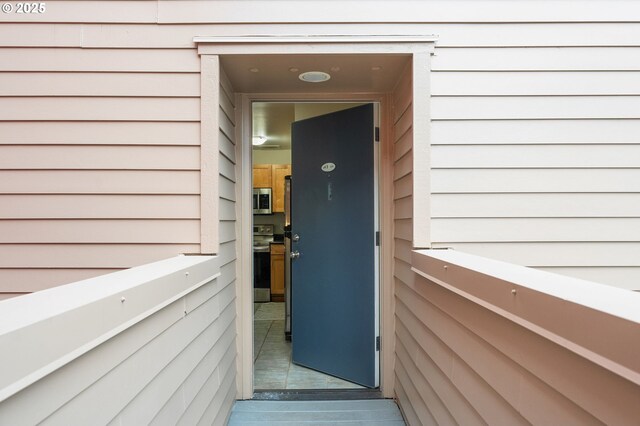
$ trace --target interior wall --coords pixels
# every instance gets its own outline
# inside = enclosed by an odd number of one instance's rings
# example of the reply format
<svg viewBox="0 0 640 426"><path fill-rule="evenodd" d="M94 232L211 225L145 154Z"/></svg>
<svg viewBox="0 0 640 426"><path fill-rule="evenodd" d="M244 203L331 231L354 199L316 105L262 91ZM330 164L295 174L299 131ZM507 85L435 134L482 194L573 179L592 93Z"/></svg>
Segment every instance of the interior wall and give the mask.
<svg viewBox="0 0 640 426"><path fill-rule="evenodd" d="M291 150L273 149L253 149L253 164L291 164Z"/></svg>

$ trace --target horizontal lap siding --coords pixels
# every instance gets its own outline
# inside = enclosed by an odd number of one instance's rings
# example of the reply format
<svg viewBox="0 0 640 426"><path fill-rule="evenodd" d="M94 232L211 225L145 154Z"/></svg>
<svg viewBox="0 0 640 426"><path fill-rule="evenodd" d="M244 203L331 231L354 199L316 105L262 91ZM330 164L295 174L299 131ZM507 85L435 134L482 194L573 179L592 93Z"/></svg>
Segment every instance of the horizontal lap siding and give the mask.
<svg viewBox="0 0 640 426"><path fill-rule="evenodd" d="M44 170L71 169L106 170L199 170L199 147L139 146L83 146L79 145L69 146L40 146L36 145L22 146L16 146L2 145L0 149L0 169L5 170L29 170L40 169Z"/></svg>
<svg viewBox="0 0 640 426"><path fill-rule="evenodd" d="M0 300L49 288L95 277L117 271L124 267L111 268L107 266L100 268L89 267L85 268L78 266L78 262L73 259L71 268L65 268L63 263L56 264L54 269L51 265L40 268L32 262L33 255L30 246L21 245L7 260L15 262L9 267L2 266L2 276L6 283L3 293L0 293ZM20 261L25 261L28 267L23 269ZM11 250L13 246L7 245L3 251ZM42 251L51 252L49 247L44 247ZM61 247L55 247L59 250L64 248L66 252L66 246ZM96 263L91 258L91 264Z"/></svg>
<svg viewBox="0 0 640 426"><path fill-rule="evenodd" d="M634 231L640 222L640 126L639 46L620 42L617 37L637 30L638 23L530 24L509 24L493 34L511 35L502 46L488 36L484 25L460 25L454 36L442 36L444 46L438 47L432 62L432 163L431 216L434 247L448 247L506 261L545 269L630 289L640 289L640 258L636 255L640 234ZM551 31L537 42L533 35L546 28ZM575 37L588 28L594 31L591 36ZM469 36L475 29L481 42L474 42Z"/></svg>
<svg viewBox="0 0 640 426"><path fill-rule="evenodd" d="M0 121L0 145L10 145L14 144L54 145L58 144L71 145L158 145L181 146L198 146L200 142L199 122L126 121L76 121Z"/></svg>
<svg viewBox="0 0 640 426"><path fill-rule="evenodd" d="M639 392L636 385L596 365L564 347L526 329L416 274L413 285L396 288L397 306L396 310L398 334L404 338L401 349L397 351L403 367L409 372L408 378L415 387L420 386L424 375L428 378L429 392L423 393L429 397L429 403L444 421L437 420L438 424L607 424L636 424L638 407L632 402Z"/></svg>
<svg viewBox="0 0 640 426"><path fill-rule="evenodd" d="M206 275L205 281L194 290L190 289L151 315L131 324L125 323L122 330L107 330L114 336L80 356L67 353L69 362L2 402L0 417L6 424L34 424L42 422L56 424L105 424L128 425L155 424L213 424L218 414L223 418L214 424L223 424L235 394L235 361L236 355L235 334L235 262L220 256L209 261L205 274L221 272L218 277ZM180 275L162 276L161 283L172 284L171 279L182 279L183 270ZM188 269L195 274L205 275L200 270Z"/></svg>
<svg viewBox="0 0 640 426"><path fill-rule="evenodd" d="M258 23L283 22L427 22L566 22L622 20L633 21L640 21L640 7L621 0L587 2L587 6L583 1L563 1L559 2L527 0L507 3L499 0L488 0L480 1L466 0L453 2L446 0L427 0L419 2L422 7L416 7L416 2L409 0L394 1L394 7L373 7L380 5L376 2L364 2L357 0L342 0L339 7L331 8L321 7L326 4L321 0L301 2L298 7L289 9L290 3L286 0L273 0L266 2L258 0L245 1L243 7L237 7L234 0L216 1L216 8L211 8L207 1L197 0L161 0L158 6L158 21L162 23L252 22ZM287 17L282 17L282 10L287 10Z"/></svg>
<svg viewBox="0 0 640 426"><path fill-rule="evenodd" d="M188 148L199 146L199 110L192 108L199 95L199 62L192 39L194 35L346 33L438 34L437 55L432 61L433 120L431 130L435 167L432 171L433 232L446 231L445 221L509 218L571 219L582 205L584 219L636 218L634 198L640 191L640 170L623 164L625 155L610 156L606 168L572 164L568 158L554 158L555 168L501 167L502 151L479 166L453 162L449 145L460 145L461 157L474 162L473 146L506 145L508 160L533 161L524 154L528 146L554 145L562 155L570 155L566 145L596 145L594 153L609 146L638 143L640 121L633 114L619 121L622 106L635 105L635 98L615 99L621 95L639 95L636 73L640 72L636 39L640 25L640 7L627 1L580 1L540 2L465 1L451 2L437 0L420 3L399 1L392 8L364 7L360 1L341 1L339 11L316 1L305 2L283 18L282 9L288 2L216 2L215 9L206 1L123 1L116 8L111 1L55 1L45 15L1 15L0 20L14 22L0 29L0 48L0 72L8 78L0 83L0 98L20 99L17 110L4 109L15 121L0 121L0 145L29 145L87 149L95 145L145 146L154 154L161 146L185 147L182 168L163 169L159 160L131 159L132 164L153 164L156 169L34 169L0 170L0 196L73 196L88 220L113 220L118 212L107 208L100 214L88 212L91 196L142 197L160 207L151 209L142 201L133 203L120 219L190 223L200 192L200 177ZM410 304L419 297L412 288L415 277L410 268L413 199L410 122L401 112L394 118L396 166L394 178L396 323L396 394L410 424L455 420L461 424L472 424L501 415L515 424L520 418L503 404L505 391L468 366L473 357L460 358L422 330L406 311L419 318L422 310ZM458 245L462 251L491 250L497 258L512 252L515 260L578 275L584 261L591 261L598 273L614 269L618 275L640 270L632 264L637 242L497 241L451 242L444 238L434 244ZM175 424L179 419L171 416L186 398L196 410L182 421L191 422L201 413L213 412L219 403L230 404L235 374L229 366L232 355L215 350L215 359L193 371L180 391L163 398L155 422ZM235 222L232 218L235 153L228 102L221 113L220 152L220 255L226 261L222 276L235 281ZM25 259L13 252L0 272L14 280L28 280L41 287L104 272L126 260L126 250L107 266L91 265L91 251L73 268L62 258L59 269L22 268ZM50 220L54 222L83 219L52 205L40 212L27 205L2 207L11 221ZM78 110L76 118L66 117L59 111L41 109L36 122L23 115L34 101L65 96L64 106ZM411 97L401 95L411 84L397 87L396 113L411 108ZM190 205L168 208L166 196L179 196ZM112 249L142 249L152 244L113 243ZM589 94L589 102L602 102L602 108L593 108L570 97ZM133 408L122 412L116 421L139 420ZM57 249L56 242L39 246L43 257ZM153 243L154 247L187 249L192 243L176 245ZM493 97L514 96L523 107L511 108L512 101ZM67 243L76 253L90 245ZM560 254L572 249L569 262L562 262ZM362 28L356 22L388 22ZM566 193L576 194L571 200L556 201ZM494 107L504 112L495 116L485 114ZM23 244L6 243L6 253ZM505 203L503 212L487 205ZM416 348L424 341L430 342L428 350ZM310 30L309 21L325 22ZM625 250L626 255L616 258L614 250ZM594 193L606 193L604 203ZM156 389L151 385L141 401ZM132 118L120 117L126 109ZM260 29L251 22L265 22Z"/></svg>
<svg viewBox="0 0 640 426"><path fill-rule="evenodd" d="M36 195L28 194L15 195L11 194L0 195L0 216L6 219L121 219L123 206L126 206L128 219L199 219L200 211L199 197L192 195L148 194L142 195L120 194L122 195L104 194L100 195L94 194L87 195L81 194L40 194Z"/></svg>
<svg viewBox="0 0 640 426"><path fill-rule="evenodd" d="M245 1L241 8L234 0L217 1L215 8L207 1L197 0L121 1L121 7L114 8L112 2L104 0L82 2L68 1L52 1L44 14L3 14L0 21L5 22L124 23L218 23L329 22L441 22L445 23L456 22L488 23L511 22L560 22L614 22L618 21L637 22L640 18L640 7L625 0L603 0L587 2L569 0L561 1L546 1L527 0L507 3L499 0L487 0L480 2L469 0L453 2L446 0L426 0L422 2L425 7L416 7L415 1L407 0L396 1L393 8L369 7L360 0L342 0L340 7L333 8L319 7L325 5L322 0L306 1L294 9L287 9L291 4L286 0L274 0L267 2L257 0ZM284 18L282 12L285 8L288 13Z"/></svg>
<svg viewBox="0 0 640 426"><path fill-rule="evenodd" d="M224 266L221 271L224 280L231 283L228 295L231 304L238 306L236 299L238 282L236 272L237 253L236 234L236 204L235 200L236 166L235 150L236 134L236 100L234 91L224 71L220 66L220 77L218 120L220 130L225 129L228 138L219 138L218 153L218 216L216 225L218 225L219 255ZM222 425L226 424L236 397L237 380L236 359L238 353L236 344L237 316L234 311L233 323L228 331L233 337L233 343L229 346L225 355L218 364L216 368L218 374L216 383L209 379L199 392L199 402L192 404L187 414L180 419L179 424L207 424ZM158 418L156 424L167 424L172 423ZM198 407L204 407L202 414Z"/></svg>
<svg viewBox="0 0 640 426"><path fill-rule="evenodd" d="M13 294L30 292L180 254L200 252L200 60L194 49L80 49L76 47L0 48L0 198L0 252L4 253L0 267L0 293ZM73 45L75 27L67 25L28 24L34 31L32 41L42 36L52 44ZM54 2L49 9L64 6L64 2ZM141 1L135 7L145 8Z"/></svg>
<svg viewBox="0 0 640 426"><path fill-rule="evenodd" d="M80 422L95 422L119 424L147 424L160 414L164 405L176 393L182 398L187 391L191 397L184 400L182 416L198 415L197 419L204 414L206 405L198 404L202 381L219 383L221 372L226 372L229 364L233 364L233 356L224 356L229 349L235 351L233 322L235 315L235 306L230 301L228 294L233 292L233 286L229 285L209 298L186 318L163 331L162 338L149 341L137 351L126 358L106 375L97 380L91 387L78 394L48 418L53 421L71 418ZM124 377L135 378L124 389L120 385ZM105 399L96 398L116 388L120 389ZM201 375L194 379L191 372ZM79 413L85 413L84 420ZM154 355L153 362L148 361Z"/></svg>
<svg viewBox="0 0 640 426"><path fill-rule="evenodd" d="M35 72L67 72L71 73L84 72L148 73L198 73L200 69L199 60L193 49L92 49L70 48L0 48L0 71L18 72L22 71Z"/></svg>
<svg viewBox="0 0 640 426"><path fill-rule="evenodd" d="M210 320L201 327L189 331L192 339L187 348L175 358L171 365L159 373L152 386L140 389L130 405L126 407L112 420L111 424L196 424L200 422L207 424L212 424L216 414L230 409L228 395L231 388L235 391L235 359L236 355L235 338L235 263L233 262L221 268L221 288L216 298L218 315L213 311ZM175 381L180 385L170 389L162 388L163 380ZM193 299L204 299L208 295L198 296ZM224 405L222 410L219 405Z"/></svg>
<svg viewBox="0 0 640 426"><path fill-rule="evenodd" d="M394 285L396 289L411 285L413 278L411 267L411 251L413 247L413 198L414 194L413 175L413 140L412 136L413 120L413 88L410 64L401 75L392 95L393 107L392 111L393 129L392 134L394 146L394 168L393 172L394 186ZM411 424L435 424L436 418L440 419L437 406L431 404L425 390L428 386L425 377L418 377L418 383L409 376L420 376L415 373L415 366L406 363L403 350L407 342L407 335L401 332L396 314L394 367L395 379L395 391L398 402L406 420Z"/></svg>
<svg viewBox="0 0 640 426"><path fill-rule="evenodd" d="M122 23L117 25L106 25L98 23L5 23L0 28L0 45L14 47L41 47L54 46L72 48L115 48L192 49L194 35L229 35L260 34L303 34L309 31L309 24L292 22L262 23L259 27L250 22L232 24L221 22L216 24L206 23L178 23L158 25L154 23ZM433 8L429 8L430 18L420 23L414 19L413 23L389 22L385 23L369 21L366 25L370 34L437 34L439 47L520 47L524 46L539 47L576 47L585 46L585 39L590 38L589 46L637 47L640 34L640 25L634 22L618 23L574 23L568 27L564 22L548 23L529 23L525 28L519 23L484 23L472 26L461 23L439 23L434 21ZM340 24L341 34L363 34L362 24L353 22ZM316 23L313 32L319 34L336 34L335 24ZM366 9L360 8L359 16L365 16ZM221 9L216 9L217 16L222 16ZM558 38L558 31L562 32L562 39ZM249 10L243 10L244 15L248 16ZM190 12L183 5L182 11ZM280 15L278 21L285 19Z"/></svg>
<svg viewBox="0 0 640 426"><path fill-rule="evenodd" d="M191 38L202 33L197 26L157 27L159 3L150 1L96 2L55 1L47 3L46 14L21 16L19 21L0 26L0 229L0 298L36 291L184 253L201 252L203 198L201 192L201 104L200 59ZM139 346L137 352L117 357L109 347L99 348L84 361L91 370L100 365L94 359L106 356L114 362L108 374L84 375L89 387L68 389L48 420L83 422L75 413L88 413L86 421L119 424L225 424L235 395L236 334L235 151L235 101L233 91L225 78L221 91L219 178L219 222L206 221L218 228L221 277L156 314L152 325L141 325L115 339L135 340ZM48 385L66 381L65 373L53 375ZM15 17L4 13L0 20L9 22ZM48 398L49 406L62 398Z"/></svg>
<svg viewBox="0 0 640 426"><path fill-rule="evenodd" d="M93 97L97 96L116 97L191 97L200 98L200 88L199 77L197 73L186 73L168 72L164 73L108 72L74 72L72 80L68 75L54 72L4 72L0 85L1 96L79 96Z"/></svg>
<svg viewBox="0 0 640 426"><path fill-rule="evenodd" d="M430 210L433 247L446 247L631 289L640 289L640 208L640 124L638 43L621 37L640 28L639 23L522 23L503 24L423 24L423 33L439 34L431 75L431 189ZM413 192L411 185L412 141L402 134L407 125L395 119L395 246L396 396L409 424L597 424L605 419L579 387L566 387L554 380L562 371L578 362L570 355L557 353L551 344L540 351L549 359L544 369L534 358L512 350L510 343L534 338L520 329L494 331L498 320L471 307L457 296L441 294L440 288L415 275L410 269ZM580 373L571 372L575 381L581 380Z"/></svg>

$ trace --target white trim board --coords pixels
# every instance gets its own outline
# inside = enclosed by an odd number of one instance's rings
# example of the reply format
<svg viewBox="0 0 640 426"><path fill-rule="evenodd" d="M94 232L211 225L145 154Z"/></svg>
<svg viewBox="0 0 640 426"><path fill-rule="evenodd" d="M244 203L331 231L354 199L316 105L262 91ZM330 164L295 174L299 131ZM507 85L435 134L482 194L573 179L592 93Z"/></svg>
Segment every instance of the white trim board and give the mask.
<svg viewBox="0 0 640 426"><path fill-rule="evenodd" d="M368 44L375 43L428 43L438 41L438 35L355 35L341 34L339 35L252 35L230 36L197 36L192 39L196 43L214 43L219 44L242 43L276 43L280 44L297 43L364 43Z"/></svg>
<svg viewBox="0 0 640 426"><path fill-rule="evenodd" d="M331 54L404 54L423 52L432 53L438 37L434 35L327 35L320 36L299 35L243 35L239 36L197 36L192 39L198 48L198 54L218 55L227 54L312 54L316 55Z"/></svg>

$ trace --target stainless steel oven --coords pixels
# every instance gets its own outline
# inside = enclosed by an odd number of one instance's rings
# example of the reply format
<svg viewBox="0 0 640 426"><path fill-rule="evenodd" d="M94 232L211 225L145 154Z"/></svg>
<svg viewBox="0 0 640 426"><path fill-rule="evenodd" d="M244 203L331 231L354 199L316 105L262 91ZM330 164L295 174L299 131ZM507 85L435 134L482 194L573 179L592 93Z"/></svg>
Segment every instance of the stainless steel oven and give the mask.
<svg viewBox="0 0 640 426"><path fill-rule="evenodd" d="M272 214L272 188L253 188L253 214Z"/></svg>
<svg viewBox="0 0 640 426"><path fill-rule="evenodd" d="M253 251L254 291L254 302L269 302L271 299L270 291L271 285L270 247L270 243L274 241L274 226L271 224L266 224L262 225L253 225Z"/></svg>

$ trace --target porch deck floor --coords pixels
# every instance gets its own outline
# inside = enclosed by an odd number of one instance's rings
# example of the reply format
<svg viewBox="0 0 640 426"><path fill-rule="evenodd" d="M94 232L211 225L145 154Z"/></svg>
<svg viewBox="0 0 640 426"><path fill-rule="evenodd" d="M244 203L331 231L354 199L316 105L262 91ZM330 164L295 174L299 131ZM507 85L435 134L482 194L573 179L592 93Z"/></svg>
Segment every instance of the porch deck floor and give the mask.
<svg viewBox="0 0 640 426"><path fill-rule="evenodd" d="M341 425L350 426L361 425L384 426L405 426L404 422L398 407L393 400L382 399L374 400L324 401L236 401L229 422L229 426L244 426L261 425L266 426L307 424L308 425Z"/></svg>

